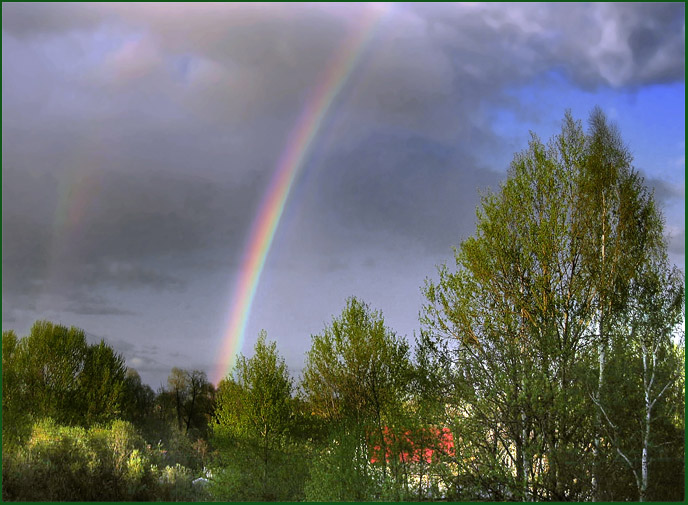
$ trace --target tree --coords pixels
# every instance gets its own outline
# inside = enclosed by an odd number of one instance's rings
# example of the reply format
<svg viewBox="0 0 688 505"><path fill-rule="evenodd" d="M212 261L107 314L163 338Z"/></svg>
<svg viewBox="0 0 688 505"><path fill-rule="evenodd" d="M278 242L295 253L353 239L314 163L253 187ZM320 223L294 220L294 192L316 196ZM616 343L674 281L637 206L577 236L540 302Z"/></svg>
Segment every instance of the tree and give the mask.
<svg viewBox="0 0 688 505"><path fill-rule="evenodd" d="M684 285L682 275L676 268L670 269L663 248L658 251L646 251L651 254L638 276L630 286L631 302L626 308L626 325L622 327L624 340L630 344L625 350L623 365L635 371L630 381L624 403L633 402L633 408L628 408L611 401L603 401L593 398L606 423L606 434L618 454L628 466L633 474L638 493L639 501L646 501L648 496L651 450L672 442L671 438L659 442L651 424L657 424L656 412L671 389L680 385L679 380L685 364L675 352L677 343L683 346L684 336L676 338L683 321ZM624 433L624 424L630 419L635 419L640 430ZM641 432L640 441L632 432ZM636 450L640 457L633 457ZM631 398L639 398L634 402Z"/></svg>
<svg viewBox="0 0 688 505"><path fill-rule="evenodd" d="M23 358L25 356L21 348L21 341L13 330L2 332L2 395L3 445L16 441L30 434L29 411L26 401L26 394L25 389L22 385L22 375L24 368Z"/></svg>
<svg viewBox="0 0 688 505"><path fill-rule="evenodd" d="M660 250L661 224L650 193L631 166L631 159L615 128L608 125L601 111L593 110L588 134L567 112L561 133L544 145L534 134L527 150L515 155L507 178L498 192L485 194L477 213L477 234L465 240L455 252L456 271L441 267L438 282L427 281L425 292L427 300L422 319L429 339L449 363L455 421L463 437L458 462L495 498L575 500L598 498L602 462L611 463L609 440L602 441L598 404L604 403L611 382L620 378L610 376L610 362L620 358L609 354L610 348L626 348L631 344L621 331L628 326L626 309L633 303L630 287L643 276L639 272L646 249Z"/></svg>
<svg viewBox="0 0 688 505"><path fill-rule="evenodd" d="M94 422L104 422L116 418L121 412L121 406L125 371L123 358L104 342L94 345L87 344L83 330L75 327L68 328L45 321L38 321L32 327L29 335L18 340L12 331L3 335L3 388L9 395L3 398L3 413L8 415L8 419L15 419L19 416L36 419L50 416L58 423L72 425L87 425Z"/></svg>
<svg viewBox="0 0 688 505"><path fill-rule="evenodd" d="M406 430L402 423L404 406L408 396L407 387L410 381L409 345L386 326L382 315L355 298L350 298L341 316L335 319L320 335L312 336L312 345L303 374L302 389L312 412L328 424L330 443L327 450L336 456L327 463L337 475L351 474L348 479L351 485L340 489L340 495L311 496L317 499L364 499L370 496L374 471L371 466L372 447L378 445L382 454L387 455L393 448L388 446L389 437L384 436L387 430ZM397 459L393 455L388 463L386 456L378 458L378 465L384 481L395 473L394 463ZM337 488L310 485L310 489L334 493ZM319 480L327 477L319 471L314 474Z"/></svg>
<svg viewBox="0 0 688 505"><path fill-rule="evenodd" d="M187 402L184 409L185 427L185 433L188 435L193 428L199 433L204 435L214 407L213 403L214 389L212 385L208 380L205 372L198 370L194 370L188 373L188 387Z"/></svg>
<svg viewBox="0 0 688 505"><path fill-rule="evenodd" d="M284 360L279 354L275 342L266 343L266 333L262 331L254 348L254 354L250 359L240 354L232 375L222 380L218 389L212 441L223 453L224 479L220 477L220 492L227 499L258 499L262 500L293 499L293 491L288 483L295 475L288 475L288 453L290 431L293 425L292 398L293 383Z"/></svg>
<svg viewBox="0 0 688 505"><path fill-rule="evenodd" d="M122 418L129 421L141 431L145 438L152 440L159 431L155 425L155 419L154 410L156 397L155 393L149 385L142 383L139 373L134 368L128 368L126 372L125 379L123 384L124 392L124 402L122 408Z"/></svg>
<svg viewBox="0 0 688 505"><path fill-rule="evenodd" d="M183 415L184 405L187 399L189 384L189 377L188 372L177 367L173 367L169 376L168 377L168 390L174 401L174 405L175 409L178 429L181 431L183 426Z"/></svg>
<svg viewBox="0 0 688 505"><path fill-rule="evenodd" d="M24 340L23 345L27 363L24 377L28 399L28 404L36 417L53 417L57 422L67 424L79 424L81 411L78 404L79 378L84 366L88 346L83 331L74 327L69 328L44 321L39 321L34 324L28 337Z"/></svg>
<svg viewBox="0 0 688 505"><path fill-rule="evenodd" d="M474 431L469 446L484 467L479 472L493 481L483 483L492 489L506 488L510 496L528 499L544 492L555 499L571 499L556 469L550 483L543 482L533 469L543 465L544 450L547 445L550 465L557 467L558 453L571 443L571 437L580 436L569 412L555 410L559 402L574 406L583 402L574 373L576 351L583 343L593 294L591 287L580 279L578 263L583 250L576 223L577 197L574 172L583 143L575 124L569 121L558 142L545 146L534 134L528 150L514 157L507 180L499 193L486 195L478 212L477 233L463 242L456 252L457 273L441 268L439 283L426 285L427 304L424 321L430 334L451 340L456 380L457 406L463 419L457 422L465 429Z"/></svg>
<svg viewBox="0 0 688 505"><path fill-rule="evenodd" d="M205 372L198 370L189 371L174 366L168 378L167 389L161 390L158 398L161 409L176 419L176 428L179 433L187 436L191 435L205 437L207 429L214 407L214 389L207 379Z"/></svg>
<svg viewBox="0 0 688 505"><path fill-rule="evenodd" d="M79 376L79 397L83 403L82 407L83 423L87 426L108 421L115 417L120 417L122 413L122 405L125 400L124 395L124 388L126 372L125 360L103 341L98 344L88 346L84 360L83 368Z"/></svg>
<svg viewBox="0 0 688 505"><path fill-rule="evenodd" d="M594 108L589 121L590 131L586 138L585 161L582 165L579 190L587 219L581 220L585 246L581 260L584 276L595 288L593 322L597 347L598 378L593 400L599 404L606 389L606 370L608 363L608 351L618 326L625 326L625 306L632 302L629 296L629 288L641 267L647 251L656 251L662 248L662 224L651 195L636 172L632 169L632 158L615 125L610 125L599 108ZM594 422L595 438L593 447L594 461L592 476L592 500L599 499L602 492L598 484L601 460L600 450L601 418L598 410Z"/></svg>

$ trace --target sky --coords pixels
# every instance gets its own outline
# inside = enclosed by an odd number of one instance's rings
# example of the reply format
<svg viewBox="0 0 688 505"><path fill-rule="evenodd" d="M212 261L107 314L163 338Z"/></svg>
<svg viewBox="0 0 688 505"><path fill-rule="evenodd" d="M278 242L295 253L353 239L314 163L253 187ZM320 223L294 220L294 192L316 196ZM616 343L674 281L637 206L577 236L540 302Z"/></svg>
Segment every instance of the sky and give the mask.
<svg viewBox="0 0 688 505"><path fill-rule="evenodd" d="M566 110L584 122L597 104L617 126L664 213L671 261L685 271L685 11L683 3L445 4L75 4L3 3L2 8L2 328L25 336L36 319L83 327L90 341L107 340L154 390L164 383L172 367L205 370L211 377L221 355L247 243L261 203L304 110L315 101L319 83L352 36L366 35L351 53L352 69L344 74L298 166L256 288L240 352L250 355L260 330L265 329L297 378L312 339L344 309L346 298L355 295L383 314L387 325L412 341L423 301L421 289L426 278L436 278L436 266L453 260L452 248L475 232L475 211L482 193L500 188L514 154L526 148L530 130L545 140L558 132Z"/></svg>

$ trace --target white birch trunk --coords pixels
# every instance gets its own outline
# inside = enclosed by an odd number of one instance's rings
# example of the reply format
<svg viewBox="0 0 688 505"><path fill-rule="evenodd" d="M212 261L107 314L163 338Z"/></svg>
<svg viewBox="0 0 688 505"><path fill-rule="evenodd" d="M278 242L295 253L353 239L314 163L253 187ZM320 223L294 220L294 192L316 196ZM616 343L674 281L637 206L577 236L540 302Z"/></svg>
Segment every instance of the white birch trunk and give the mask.
<svg viewBox="0 0 688 505"><path fill-rule="evenodd" d="M598 293L599 303L598 336L599 340L598 350L599 354L599 364L598 387L596 398L597 403L601 402L601 395L604 384L604 375L606 363L606 342L603 336L603 323L604 301ZM598 409L595 418L595 436L593 450L593 454L592 491L592 501L599 501L599 482L598 478L600 451L600 445L601 417ZM601 264L602 266L600 275L604 275L605 255L605 224L604 217L606 214L606 208L604 194L602 200L602 217L601 256Z"/></svg>

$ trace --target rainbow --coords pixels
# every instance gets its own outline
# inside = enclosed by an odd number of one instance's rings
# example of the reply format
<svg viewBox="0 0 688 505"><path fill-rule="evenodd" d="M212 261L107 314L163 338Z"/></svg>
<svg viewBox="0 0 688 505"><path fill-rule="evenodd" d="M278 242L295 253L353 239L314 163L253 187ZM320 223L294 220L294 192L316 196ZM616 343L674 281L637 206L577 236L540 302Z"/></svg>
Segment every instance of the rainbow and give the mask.
<svg viewBox="0 0 688 505"><path fill-rule="evenodd" d="M57 200L53 220L52 235L48 251L44 283L36 302L38 313L49 313L55 310L55 300L64 295L63 287L70 267L74 267L74 261L78 261L76 252L89 226L89 216L103 186L102 173L97 170L98 160L91 154L98 151L104 137L97 128L89 138L81 140L70 152L71 156L65 164L68 168L60 173L57 184Z"/></svg>
<svg viewBox="0 0 688 505"><path fill-rule="evenodd" d="M368 8L359 28L344 41L321 76L317 86L303 109L280 157L273 177L269 185L251 229L233 294L228 327L222 341L222 347L213 379L216 384L231 370L243 344L245 330L258 283L287 199L296 176L304 162L323 120L336 97L348 79L365 47L372 37L385 9L378 8Z"/></svg>

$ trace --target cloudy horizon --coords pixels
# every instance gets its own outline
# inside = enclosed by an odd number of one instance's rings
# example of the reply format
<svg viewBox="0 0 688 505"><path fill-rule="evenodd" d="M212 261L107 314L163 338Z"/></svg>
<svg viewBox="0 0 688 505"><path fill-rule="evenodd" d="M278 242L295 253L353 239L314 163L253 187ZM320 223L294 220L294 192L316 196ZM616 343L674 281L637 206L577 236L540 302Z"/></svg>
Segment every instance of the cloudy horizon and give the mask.
<svg viewBox="0 0 688 505"><path fill-rule="evenodd" d="M671 261L685 271L685 21L685 4L273 4L17 4L2 4L3 135L2 212L2 327L24 336L37 318L83 328L91 339L105 338L153 388L164 384L172 366L212 372L226 330L229 307L251 225L289 137L320 76L336 52L374 9L384 9L379 22L327 113L289 195L254 300L242 352L250 355L260 329L265 329L297 375L311 338L343 310L346 298L355 295L383 313L388 326L412 340L422 302L421 287L441 263L452 261L452 248L473 233L480 193L500 187L514 153L526 148L530 130L545 140L557 132L567 108L584 123L596 104L615 122L664 212Z"/></svg>

